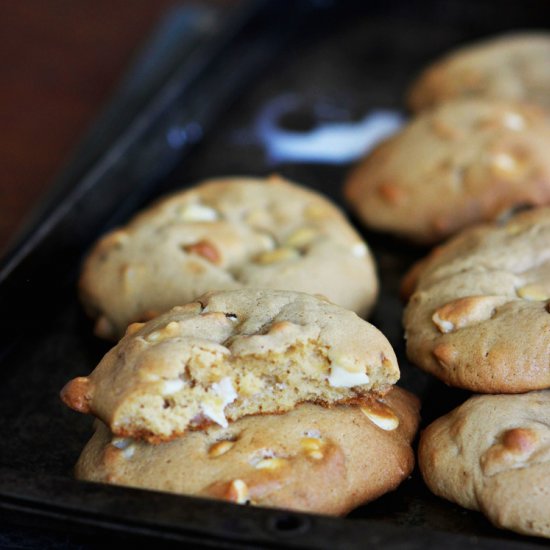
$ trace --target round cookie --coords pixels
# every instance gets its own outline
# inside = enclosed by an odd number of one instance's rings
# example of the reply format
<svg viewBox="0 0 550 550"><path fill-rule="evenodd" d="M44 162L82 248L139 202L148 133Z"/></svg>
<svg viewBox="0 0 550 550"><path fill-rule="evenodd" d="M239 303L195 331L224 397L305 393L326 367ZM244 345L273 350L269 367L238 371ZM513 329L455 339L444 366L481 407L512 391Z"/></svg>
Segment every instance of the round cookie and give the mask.
<svg viewBox="0 0 550 550"><path fill-rule="evenodd" d="M80 479L224 499L233 502L327 514L340 515L397 487L412 472L414 457L410 444L418 425L418 399L400 388L395 388L378 400L364 398L357 406L342 405L329 409L312 404L303 404L283 415L266 415L243 418L226 428L212 427L200 432L192 432L171 442L153 446L143 442L113 437L104 424L97 423L96 432L83 451L76 466L76 477Z"/></svg>
<svg viewBox="0 0 550 550"><path fill-rule="evenodd" d="M315 192L275 177L265 180L239 177L212 180L165 198L136 216L129 224L104 236L95 246L85 261L79 285L81 298L89 314L96 319L96 333L103 338L118 339L131 322L147 320L171 307L189 302L205 292L249 287L281 289L323 294L333 301L366 316L375 301L378 286L373 259L365 243L334 204Z"/></svg>
<svg viewBox="0 0 550 550"><path fill-rule="evenodd" d="M550 387L550 208L540 208L516 214L504 225L488 224L469 229L438 248L411 270L404 282L404 294L413 294L403 314L408 355L413 363L451 385L482 393L515 393Z"/></svg>
<svg viewBox="0 0 550 550"><path fill-rule="evenodd" d="M498 100L503 99L530 102L550 109L550 33L536 32L504 35L463 47L451 52L427 68L413 84L408 95L408 103L411 109L416 112L455 98L466 97L475 97Z"/></svg>
<svg viewBox="0 0 550 550"><path fill-rule="evenodd" d="M420 441L418 459L422 475L431 491L466 508L482 511L496 526L531 535L550 537L550 390L517 395L476 396L471 398L455 410L431 424L422 434Z"/></svg>
<svg viewBox="0 0 550 550"><path fill-rule="evenodd" d="M434 243L476 222L497 219L502 213L521 205L540 205L550 203L550 123L543 112L536 107L507 102L471 99L448 102L419 115L398 134L381 144L352 171L346 182L345 195L350 205L366 225L376 229L393 233L423 244Z"/></svg>
<svg viewBox="0 0 550 550"><path fill-rule="evenodd" d="M107 424L114 434L147 439L150 443L173 439L191 429L201 429L213 422L223 426L246 415L288 411L304 400L329 405L340 402L351 402L370 392L385 393L399 378L399 369L393 349L382 333L354 313L319 297L288 291L243 289L208 294L185 306L179 306L147 323L130 325L127 335L108 353L88 377L79 377L68 383L62 391L62 398L67 405L80 412L94 414Z"/></svg>

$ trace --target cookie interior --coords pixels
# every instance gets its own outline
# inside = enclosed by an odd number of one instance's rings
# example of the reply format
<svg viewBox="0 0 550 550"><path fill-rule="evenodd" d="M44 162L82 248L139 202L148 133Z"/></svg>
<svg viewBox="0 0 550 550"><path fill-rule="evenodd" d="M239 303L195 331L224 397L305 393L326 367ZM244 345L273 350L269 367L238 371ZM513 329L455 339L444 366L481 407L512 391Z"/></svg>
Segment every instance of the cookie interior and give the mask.
<svg viewBox="0 0 550 550"><path fill-rule="evenodd" d="M270 317L263 326L250 328L240 311L209 311L200 303L187 304L146 324L132 324L125 339L108 353L91 376L73 380L63 390L62 397L68 405L81 412L91 412L106 422L115 435L141 438L153 442L173 439L189 429L201 429L213 423L223 426L244 416L266 413L281 413L292 409L300 402L314 402L325 405L352 401L372 391L383 393L399 378L399 371L390 345L376 329L350 312L304 294L308 303L314 304L311 311L302 310L302 322L291 316ZM350 322L349 332L358 331L366 350L346 350L345 345L352 345L355 338L327 336L328 331L346 334L330 316L340 314ZM328 328L312 321L316 315L328 317Z"/></svg>

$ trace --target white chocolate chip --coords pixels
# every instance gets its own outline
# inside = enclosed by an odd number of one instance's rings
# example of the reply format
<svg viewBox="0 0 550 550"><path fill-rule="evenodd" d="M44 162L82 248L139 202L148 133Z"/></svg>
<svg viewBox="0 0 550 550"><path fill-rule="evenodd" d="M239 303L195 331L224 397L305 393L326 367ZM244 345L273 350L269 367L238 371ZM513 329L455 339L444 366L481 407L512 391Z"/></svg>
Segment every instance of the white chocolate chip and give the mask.
<svg viewBox="0 0 550 550"><path fill-rule="evenodd" d="M129 459L130 458L134 455L136 447L132 444L133 445L130 445L124 449L123 448L122 454L125 459Z"/></svg>
<svg viewBox="0 0 550 550"><path fill-rule="evenodd" d="M151 343L157 342L163 339L161 331L155 331L147 335L145 339L149 342L153 342Z"/></svg>
<svg viewBox="0 0 550 550"><path fill-rule="evenodd" d="M259 233L258 236L259 241L261 245L266 251L270 251L275 249L277 244L275 240L272 236L267 233Z"/></svg>
<svg viewBox="0 0 550 550"><path fill-rule="evenodd" d="M223 440L215 443L209 448L208 454L211 458L215 458L220 456L226 453L234 446L234 442L229 440Z"/></svg>
<svg viewBox="0 0 550 550"><path fill-rule="evenodd" d="M269 265L298 258L300 255L296 249L292 248L285 247L281 247L273 250L267 251L262 253L255 258L256 263L262 265Z"/></svg>
<svg viewBox="0 0 550 550"><path fill-rule="evenodd" d="M255 453L252 457L249 462L255 469L266 470L273 470L278 469L282 467L287 464L287 460L284 458L276 456L274 451L270 449L261 449Z"/></svg>
<svg viewBox="0 0 550 550"><path fill-rule="evenodd" d="M184 380L177 378L175 379L171 379L163 381L161 389L161 393L163 396L170 395L174 394L181 390L184 386Z"/></svg>
<svg viewBox="0 0 550 550"><path fill-rule="evenodd" d="M250 459L250 464L254 466L260 461L264 459L269 459L274 458L275 454L273 450L267 449L260 449L259 451L255 452L254 456Z"/></svg>
<svg viewBox="0 0 550 550"><path fill-rule="evenodd" d="M546 289L540 285L534 284L530 284L517 289L517 295L526 300L533 301L545 301L550 299L550 291Z"/></svg>
<svg viewBox="0 0 550 550"><path fill-rule="evenodd" d="M111 440L111 445L121 450L124 458L128 459L132 457L135 452L136 447L133 443L133 440L129 438L116 437Z"/></svg>
<svg viewBox="0 0 550 550"><path fill-rule="evenodd" d="M432 317L432 319L434 323L442 333L447 333L453 331L455 327L453 323L449 321L445 320L441 318L438 312L436 312Z"/></svg>
<svg viewBox="0 0 550 550"><path fill-rule="evenodd" d="M330 374L328 380L329 384L333 387L351 387L369 383L369 376L364 372L351 372L332 362L330 369Z"/></svg>
<svg viewBox="0 0 550 550"><path fill-rule="evenodd" d="M329 349L328 353L328 357L331 363L339 365L342 368L351 372L357 372L363 369L352 356L348 354L337 351L333 349Z"/></svg>
<svg viewBox="0 0 550 550"><path fill-rule="evenodd" d="M511 171L515 169L517 163L515 158L505 153L498 153L492 158L493 165L500 169L506 172Z"/></svg>
<svg viewBox="0 0 550 550"><path fill-rule="evenodd" d="M517 113L513 112L505 112L503 119L504 126L509 129L516 131L520 131L525 129L525 120L522 116Z"/></svg>
<svg viewBox="0 0 550 550"><path fill-rule="evenodd" d="M224 413L225 407L237 398L237 394L234 389L231 381L229 377L225 377L218 383L212 384L211 388L216 397L212 399L206 399L202 404L202 410L205 416L206 416L224 428L228 426L228 423Z"/></svg>
<svg viewBox="0 0 550 550"><path fill-rule="evenodd" d="M197 203L189 204L180 209L178 213L180 219L187 222L211 222L216 221L219 217L217 211L210 207Z"/></svg>
<svg viewBox="0 0 550 550"><path fill-rule="evenodd" d="M391 431L396 429L399 425L399 419L388 406L379 409L374 407L362 406L361 410L372 422L385 431Z"/></svg>
<svg viewBox="0 0 550 550"><path fill-rule="evenodd" d="M128 438L118 437L114 437L111 441L112 445L119 449L125 449L132 444L132 439Z"/></svg>
<svg viewBox="0 0 550 550"><path fill-rule="evenodd" d="M322 444L320 438L312 437L306 437L301 440L300 444L303 449L309 451L314 450L318 450L321 448Z"/></svg>
<svg viewBox="0 0 550 550"><path fill-rule="evenodd" d="M141 329L145 324L146 323L134 322L136 323L132 323L127 327L125 335L131 335L135 333Z"/></svg>
<svg viewBox="0 0 550 550"><path fill-rule="evenodd" d="M218 405L207 402L203 402L202 406L202 410L205 416L209 418L219 425L225 428L228 424L227 420L223 411L223 407Z"/></svg>
<svg viewBox="0 0 550 550"><path fill-rule="evenodd" d="M218 383L214 383L211 388L219 395L221 396L224 401L226 405L232 402L237 398L237 394L235 391L231 381L229 377L225 377Z"/></svg>
<svg viewBox="0 0 550 550"><path fill-rule="evenodd" d="M254 467L257 469L262 470L266 469L267 470L274 470L280 468L286 464L286 460L282 458L276 457L269 458L269 457L261 460L256 463Z"/></svg>
<svg viewBox="0 0 550 550"><path fill-rule="evenodd" d="M441 333L447 333L465 328L465 327L485 321L493 317L497 312L499 307L510 300L509 296L495 295L497 296L473 295L460 298L452 301L438 308L432 316L432 320Z"/></svg>
<svg viewBox="0 0 550 550"><path fill-rule="evenodd" d="M250 498L249 491L248 487L244 481L240 479L234 479L230 484L227 495L228 499L238 504L245 504L250 502Z"/></svg>
<svg viewBox="0 0 550 550"><path fill-rule="evenodd" d="M491 161L492 167L500 173L510 173L515 172L518 168L518 163L516 159L512 156L506 153L497 153L491 157Z"/></svg>
<svg viewBox="0 0 550 550"><path fill-rule="evenodd" d="M152 332L145 337L146 340L151 343L158 343L170 338L172 338L178 334L179 330L179 323L175 321L172 321L160 329Z"/></svg>
<svg viewBox="0 0 550 550"><path fill-rule="evenodd" d="M367 247L365 243L361 242L357 243L352 246L352 255L359 258L364 257L367 255Z"/></svg>
<svg viewBox="0 0 550 550"><path fill-rule="evenodd" d="M303 450L308 457L314 460L320 460L324 457L324 453L322 451L326 444L322 439L315 437L307 437L300 440L300 445Z"/></svg>
<svg viewBox="0 0 550 550"><path fill-rule="evenodd" d="M317 237L319 233L315 230L309 227L302 227L291 234L287 239L285 244L290 247L298 248L302 248L308 245Z"/></svg>

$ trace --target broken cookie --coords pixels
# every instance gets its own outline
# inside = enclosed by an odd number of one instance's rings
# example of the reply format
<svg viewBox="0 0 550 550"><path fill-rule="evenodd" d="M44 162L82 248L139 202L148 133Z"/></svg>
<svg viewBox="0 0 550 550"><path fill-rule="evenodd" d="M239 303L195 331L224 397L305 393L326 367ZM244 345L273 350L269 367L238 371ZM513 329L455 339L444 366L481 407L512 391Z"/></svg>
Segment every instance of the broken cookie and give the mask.
<svg viewBox="0 0 550 550"><path fill-rule="evenodd" d="M226 427L227 423L248 415L287 412L302 402L313 402L329 406L339 403L353 402L371 393L384 394L399 378L399 368L391 345L377 329L352 312L331 303L322 297L288 291L244 289L210 293L187 305L177 307L145 324L131 324L126 335L104 358L88 377L79 377L68 383L62 392L63 401L75 410L94 414L104 422L116 436L139 438L152 442L171 440L191 429L201 429L213 423Z"/></svg>

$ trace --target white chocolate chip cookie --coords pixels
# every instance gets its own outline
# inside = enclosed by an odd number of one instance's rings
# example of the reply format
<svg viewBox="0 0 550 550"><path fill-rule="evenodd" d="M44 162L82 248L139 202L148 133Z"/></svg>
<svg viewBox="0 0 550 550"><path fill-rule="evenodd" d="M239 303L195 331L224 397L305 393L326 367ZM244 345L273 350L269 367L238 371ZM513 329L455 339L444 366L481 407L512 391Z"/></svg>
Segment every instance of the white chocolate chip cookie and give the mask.
<svg viewBox="0 0 550 550"><path fill-rule="evenodd" d="M514 393L550 387L550 208L541 208L518 214L504 224L484 225L467 230L438 248L411 270L404 283L405 294L411 295L404 316L408 355L412 362L451 385L482 393Z"/></svg>
<svg viewBox="0 0 550 550"><path fill-rule="evenodd" d="M345 193L350 206L367 226L425 244L435 243L477 222L494 220L520 206L550 204L550 122L546 113L536 106L500 100L474 99L461 99L444 103L417 116L402 131L381 144L352 171L346 182Z"/></svg>
<svg viewBox="0 0 550 550"><path fill-rule="evenodd" d="M201 432L192 432L171 442L155 445L126 438L113 437L105 425L98 422L95 433L81 454L75 470L77 478L86 480L223 499L234 503L291 509L318 513L340 515L393 489L411 473L415 458L410 445L418 424L418 399L400 388L393 388L383 399L363 398L358 405L340 405L329 409L313 404L302 404L282 415L264 415L244 418L226 427L212 426ZM364 411L372 415L373 420Z"/></svg>
<svg viewBox="0 0 550 550"><path fill-rule="evenodd" d="M207 291L255 287L321 293L336 303L363 315L367 314L375 301L378 286L373 260L368 248L337 207L317 193L273 176L266 180L247 178L228 178L209 181L165 198L135 217L129 224L106 235L97 243L84 263L79 286L82 300L89 314L96 319L96 333L103 338L118 339L131 322L147 320L177 305L185 304Z"/></svg>
<svg viewBox="0 0 550 550"><path fill-rule="evenodd" d="M533 32L502 35L463 47L451 52L424 70L418 79L411 88L407 102L415 112L458 97L477 97L489 99L500 99L515 100L534 103L546 108L550 107L550 33Z"/></svg>
<svg viewBox="0 0 550 550"><path fill-rule="evenodd" d="M200 429L212 423L225 427L228 422L247 415L288 411L304 400L329 406L341 402L350 402L371 392L383 393L399 379L399 368L391 345L377 329L356 315L319 297L288 291L243 289L208 294L189 304L177 307L145 324L137 323L130 326L126 335L103 359L90 376L77 378L68 383L61 394L65 403L77 411L97 415L115 435L143 438L151 442L173 439L191 429Z"/></svg>
<svg viewBox="0 0 550 550"><path fill-rule="evenodd" d="M550 537L550 390L517 395L478 396L471 398L455 410L431 424L422 434L419 447L419 465L428 487L436 494L467 508L481 511L497 526L530 535Z"/></svg>

